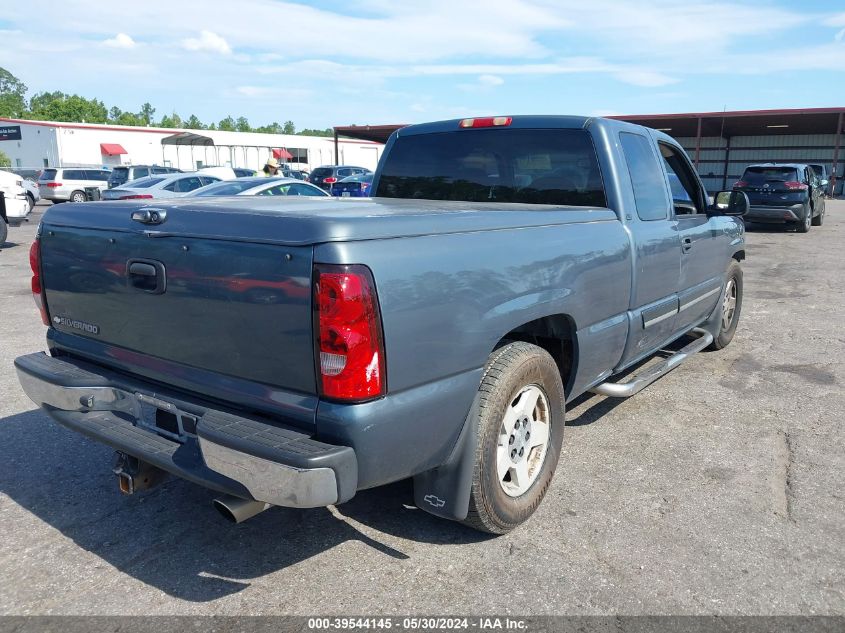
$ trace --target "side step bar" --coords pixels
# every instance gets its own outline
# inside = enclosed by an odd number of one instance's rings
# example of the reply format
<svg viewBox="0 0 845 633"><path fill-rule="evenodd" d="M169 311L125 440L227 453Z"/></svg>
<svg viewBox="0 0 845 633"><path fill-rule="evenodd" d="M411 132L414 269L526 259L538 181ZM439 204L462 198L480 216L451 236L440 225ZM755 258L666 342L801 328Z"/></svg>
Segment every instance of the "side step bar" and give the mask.
<svg viewBox="0 0 845 633"><path fill-rule="evenodd" d="M604 382L590 389L591 392L608 397L616 397L623 398L632 396L645 388L661 377L677 367L694 354L702 350L712 343L714 338L712 334L701 328L695 328L689 332L700 336L684 347L659 363L650 367L641 374L636 375L627 382L621 383Z"/></svg>

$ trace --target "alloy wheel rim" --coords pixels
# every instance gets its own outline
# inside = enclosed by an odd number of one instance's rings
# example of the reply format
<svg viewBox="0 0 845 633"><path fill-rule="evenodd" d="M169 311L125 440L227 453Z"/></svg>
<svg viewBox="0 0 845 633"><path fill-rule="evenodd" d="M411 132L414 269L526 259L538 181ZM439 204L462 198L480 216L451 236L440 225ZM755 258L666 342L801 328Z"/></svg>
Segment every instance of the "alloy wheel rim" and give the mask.
<svg viewBox="0 0 845 633"><path fill-rule="evenodd" d="M507 407L500 426L498 439L496 463L498 480L504 492L511 497L521 496L533 485L540 473L548 451L550 436L550 410L548 400L542 389L537 384L531 384L522 388Z"/></svg>
<svg viewBox="0 0 845 633"><path fill-rule="evenodd" d="M737 288L735 280L732 277L729 281L725 291L725 295L723 300L722 321L722 330L728 330L732 323L736 308L737 300Z"/></svg>

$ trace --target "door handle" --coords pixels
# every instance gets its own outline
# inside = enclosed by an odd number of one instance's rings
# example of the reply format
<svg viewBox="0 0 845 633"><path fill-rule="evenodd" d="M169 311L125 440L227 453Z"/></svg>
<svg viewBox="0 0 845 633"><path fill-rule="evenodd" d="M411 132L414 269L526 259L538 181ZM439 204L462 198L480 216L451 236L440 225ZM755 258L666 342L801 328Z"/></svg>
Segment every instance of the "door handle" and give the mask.
<svg viewBox="0 0 845 633"><path fill-rule="evenodd" d="M154 265L140 262L132 262L129 267L129 274L142 276L153 277L157 275L156 269Z"/></svg>
<svg viewBox="0 0 845 633"><path fill-rule="evenodd" d="M693 243L693 241L691 237L686 237L682 239L682 248L683 252L688 252L692 249Z"/></svg>
<svg viewBox="0 0 845 633"><path fill-rule="evenodd" d="M161 294L165 292L166 286L166 273L164 265L156 260L138 259L132 259L127 261L127 283L131 288L152 294Z"/></svg>

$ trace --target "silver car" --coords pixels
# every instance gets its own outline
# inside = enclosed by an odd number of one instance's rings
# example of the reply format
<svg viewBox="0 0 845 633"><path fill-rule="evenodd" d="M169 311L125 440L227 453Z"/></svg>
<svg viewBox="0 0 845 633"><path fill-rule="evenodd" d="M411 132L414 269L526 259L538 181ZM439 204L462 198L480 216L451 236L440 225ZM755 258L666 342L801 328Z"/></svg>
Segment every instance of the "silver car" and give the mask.
<svg viewBox="0 0 845 633"><path fill-rule="evenodd" d="M199 188L210 184L219 182L222 178L203 173L192 172L152 176L127 182L116 188L103 190L102 195L102 200L114 200L180 197Z"/></svg>
<svg viewBox="0 0 845 633"><path fill-rule="evenodd" d="M40 177L38 183L40 197L56 203L69 201L76 202L83 202L87 200L85 187L95 187L101 190L106 189L110 171L102 169L90 168L45 168Z"/></svg>
<svg viewBox="0 0 845 633"><path fill-rule="evenodd" d="M245 196L253 195L272 196L302 196L331 197L327 192L311 184L295 178L271 178L263 177L241 178L212 184L196 190L184 197L201 197L238 195Z"/></svg>

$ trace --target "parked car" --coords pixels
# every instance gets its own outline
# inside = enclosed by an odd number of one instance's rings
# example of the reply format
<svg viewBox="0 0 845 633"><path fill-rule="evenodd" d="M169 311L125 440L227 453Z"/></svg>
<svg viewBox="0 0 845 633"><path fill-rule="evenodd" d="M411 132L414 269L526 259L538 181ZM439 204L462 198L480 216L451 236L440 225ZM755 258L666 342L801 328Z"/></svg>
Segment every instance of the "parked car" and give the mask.
<svg viewBox="0 0 845 633"><path fill-rule="evenodd" d="M29 211L33 209L36 203L41 199L39 187L37 183L25 178L22 181L22 185L26 193Z"/></svg>
<svg viewBox="0 0 845 633"><path fill-rule="evenodd" d="M242 178L214 183L200 188L188 193L183 197L208 197L238 195L249 196L255 195L270 196L305 196L330 197L328 193L316 186L293 178L280 178L261 176L260 177Z"/></svg>
<svg viewBox="0 0 845 633"><path fill-rule="evenodd" d="M818 164L809 164L815 173L820 182L820 186L822 187L822 191L825 196L829 196L833 194L830 190L830 173L826 165Z"/></svg>
<svg viewBox="0 0 845 633"><path fill-rule="evenodd" d="M176 173L181 173L182 170L173 167L153 165L127 165L112 168L108 181L108 188L115 188L129 181L156 175Z"/></svg>
<svg viewBox="0 0 845 633"><path fill-rule="evenodd" d="M304 170L286 169L279 169L278 175L305 181L309 181L310 173Z"/></svg>
<svg viewBox="0 0 845 633"><path fill-rule="evenodd" d="M0 170L0 191L3 195L3 207L0 212L0 246L5 242L9 226L17 226L24 222L31 209L27 190L25 186L25 180L20 176L8 171Z"/></svg>
<svg viewBox="0 0 845 633"><path fill-rule="evenodd" d="M367 173L347 177L332 185L330 189L331 195L337 197L369 197L374 175L373 173Z"/></svg>
<svg viewBox="0 0 845 633"><path fill-rule="evenodd" d="M747 166L741 179L734 184L733 190L745 192L748 196L751 207L745 218L748 222L783 224L795 228L802 233L809 232L811 225L822 226L825 212L824 187L811 167L806 164L766 163Z"/></svg>
<svg viewBox="0 0 845 633"><path fill-rule="evenodd" d="M51 352L21 356L14 362L25 393L59 423L116 449L119 488L128 494L160 480L160 468L225 494L216 505L231 520L241 521L271 506L314 507L343 503L361 490L413 477L415 504L425 511L500 535L530 518L548 490L561 453L566 403L589 391L612 397L632 396L703 348L722 349L733 340L742 307L745 247L743 219L749 200L744 192L719 192L709 207L703 185L682 147L665 133L624 122L599 118L542 116L469 119L410 126L393 133L374 179L374 199L355 201L305 199L281 206L259 197L121 204L105 202L49 209L31 251L32 281ZM678 351L623 378L624 373L677 340ZM668 175L675 174L686 195L672 195ZM97 293L84 280L97 278Z"/></svg>
<svg viewBox="0 0 845 633"><path fill-rule="evenodd" d="M102 190L107 189L110 171L105 169L83 168L45 168L39 178L38 184L41 197L55 203L70 201L75 202L83 202L87 200L85 187L96 187Z"/></svg>
<svg viewBox="0 0 845 633"><path fill-rule="evenodd" d="M371 171L362 167L329 165L331 166L322 166L317 168L312 171L309 178L309 182L327 191L328 191L333 184L344 178L355 175L371 173Z"/></svg>
<svg viewBox="0 0 845 633"><path fill-rule="evenodd" d="M189 173L167 174L130 181L118 188L102 191L102 200L116 200L162 198L178 197L199 188L221 180L219 177L197 172Z"/></svg>

